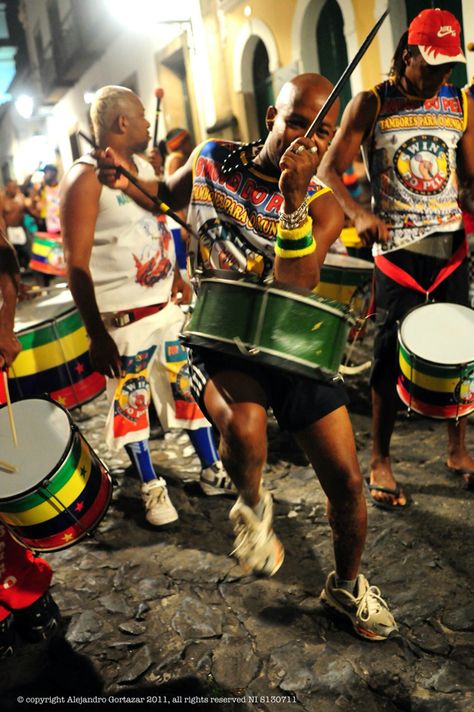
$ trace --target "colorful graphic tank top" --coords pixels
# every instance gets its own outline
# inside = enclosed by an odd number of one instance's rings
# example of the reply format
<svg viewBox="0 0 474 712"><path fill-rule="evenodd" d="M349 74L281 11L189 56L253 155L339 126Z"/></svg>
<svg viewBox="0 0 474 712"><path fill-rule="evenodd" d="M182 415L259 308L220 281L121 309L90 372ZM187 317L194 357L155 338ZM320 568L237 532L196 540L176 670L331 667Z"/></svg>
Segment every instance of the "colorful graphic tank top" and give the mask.
<svg viewBox="0 0 474 712"><path fill-rule="evenodd" d="M191 240L190 251L191 263L207 269L233 270L265 277L272 273L274 257L274 245L283 197L278 187L278 178L263 174L257 166L243 165L230 175L223 176L220 169L225 160L238 144L221 140L210 140L203 143L198 149L194 164L192 196L188 216L188 220L194 227L199 236L199 247L195 239ZM313 177L308 188L309 200L314 199L331 190Z"/></svg>
<svg viewBox="0 0 474 712"><path fill-rule="evenodd" d="M458 180L456 164L456 149L467 125L467 105L465 93L453 85L444 85L436 97L426 100L405 95L392 81L386 81L372 89L378 100L378 110L372 134L365 148L368 158L369 172L373 195L372 210L390 226L390 240L385 244L375 244L373 249L374 255L405 247L414 242L433 233L454 231L462 228L462 214L458 204Z"/></svg>
<svg viewBox="0 0 474 712"><path fill-rule="evenodd" d="M102 186L90 263L98 307L101 312L119 311L169 301L174 276L175 254L174 243L164 217L157 218L151 213L141 207L121 191ZM154 171L149 163L138 156L133 157L138 170L138 177L147 180L155 179ZM89 155L84 155L77 162L96 166L95 159Z"/></svg>

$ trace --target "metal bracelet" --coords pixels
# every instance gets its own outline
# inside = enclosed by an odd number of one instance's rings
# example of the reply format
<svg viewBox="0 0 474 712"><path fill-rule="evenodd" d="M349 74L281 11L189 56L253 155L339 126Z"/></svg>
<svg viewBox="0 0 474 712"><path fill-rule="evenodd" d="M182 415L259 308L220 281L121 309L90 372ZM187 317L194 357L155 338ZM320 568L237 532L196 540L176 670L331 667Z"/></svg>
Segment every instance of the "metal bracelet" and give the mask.
<svg viewBox="0 0 474 712"><path fill-rule="evenodd" d="M297 209L291 213L287 213L280 211L279 221L282 228L288 230L292 230L297 228L301 226L305 221L308 216L308 204L306 198Z"/></svg>

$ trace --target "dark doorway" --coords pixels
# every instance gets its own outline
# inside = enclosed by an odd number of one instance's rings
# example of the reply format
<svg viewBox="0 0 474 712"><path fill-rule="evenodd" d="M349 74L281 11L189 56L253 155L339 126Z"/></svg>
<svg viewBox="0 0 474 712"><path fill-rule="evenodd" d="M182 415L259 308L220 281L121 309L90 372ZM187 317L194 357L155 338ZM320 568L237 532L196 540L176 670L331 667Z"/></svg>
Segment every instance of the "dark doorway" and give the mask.
<svg viewBox="0 0 474 712"><path fill-rule="evenodd" d="M337 0L327 0L320 14L316 31L316 39L320 73L335 84L346 68L348 63L347 51L344 33L344 25L342 13ZM340 117L345 107L352 97L350 83L347 82L340 96Z"/></svg>
<svg viewBox="0 0 474 712"><path fill-rule="evenodd" d="M252 69L252 74L256 107L258 128L260 138L264 139L267 133L265 118L267 108L274 103L274 95L271 77L269 71L269 62L267 50L263 42L258 40L253 56Z"/></svg>

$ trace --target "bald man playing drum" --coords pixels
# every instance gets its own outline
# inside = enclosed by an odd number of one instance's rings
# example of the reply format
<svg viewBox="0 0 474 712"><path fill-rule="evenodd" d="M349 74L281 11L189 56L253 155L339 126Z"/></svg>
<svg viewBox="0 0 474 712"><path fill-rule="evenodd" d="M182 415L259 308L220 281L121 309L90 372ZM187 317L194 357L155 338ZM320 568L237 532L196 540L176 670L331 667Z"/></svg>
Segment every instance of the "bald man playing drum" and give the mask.
<svg viewBox="0 0 474 712"><path fill-rule="evenodd" d="M367 511L345 392L339 380L318 380L248 360L194 345L189 349L193 395L221 433L220 449L223 461L241 496L229 513L236 534L234 551L243 569L272 577L283 563L284 549L273 530L272 496L261 485L267 450L267 410L270 406L281 427L291 432L310 460L328 500L328 515L333 534L335 570L329 574L320 597L324 604L348 618L357 634L369 640L383 640L398 628L380 592L358 571L366 537ZM335 132L338 106L335 102L320 127L309 138L304 135L333 88L329 81L317 74L301 74L285 84L266 115L268 134L264 142L242 145L215 139L199 144L185 165L159 186L159 198L176 210L190 202L189 218L200 240L190 240L189 257L200 269L225 269L236 278L261 280L272 277L280 287L309 291L317 285L326 253L341 231L344 215L331 191L315 178L316 170ZM111 187L118 188L152 211L153 203L123 176L116 177L117 155L110 151L100 154L100 179ZM148 183L142 186L155 196L159 185Z"/></svg>

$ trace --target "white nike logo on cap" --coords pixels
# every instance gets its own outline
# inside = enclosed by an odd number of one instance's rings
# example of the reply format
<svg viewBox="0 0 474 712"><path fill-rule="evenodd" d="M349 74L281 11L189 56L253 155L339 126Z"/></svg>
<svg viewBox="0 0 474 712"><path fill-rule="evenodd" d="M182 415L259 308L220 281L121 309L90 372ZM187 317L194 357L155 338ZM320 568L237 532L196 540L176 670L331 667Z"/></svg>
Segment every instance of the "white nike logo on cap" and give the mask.
<svg viewBox="0 0 474 712"><path fill-rule="evenodd" d="M456 31L450 26L444 26L439 29L437 33L437 37L441 38L450 34L454 36L456 36Z"/></svg>

